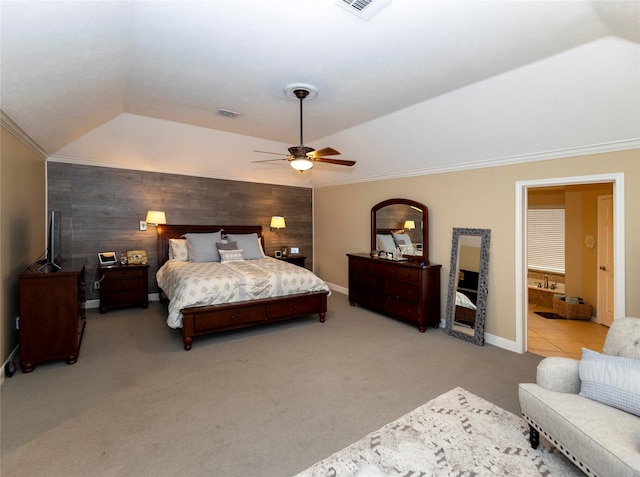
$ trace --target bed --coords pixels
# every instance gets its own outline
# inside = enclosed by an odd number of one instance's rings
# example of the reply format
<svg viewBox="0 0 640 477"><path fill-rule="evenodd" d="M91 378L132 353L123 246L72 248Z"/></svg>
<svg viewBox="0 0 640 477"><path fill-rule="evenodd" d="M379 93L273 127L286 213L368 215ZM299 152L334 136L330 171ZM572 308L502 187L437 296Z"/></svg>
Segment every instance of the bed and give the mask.
<svg viewBox="0 0 640 477"><path fill-rule="evenodd" d="M214 225L157 225L158 249L158 271L156 275L160 289L160 300L168 305L167 324L172 328L182 328L184 349L191 350L194 337L225 331L318 314L320 322L325 322L329 287L310 271L289 263L264 256L264 238L261 226ZM191 264L176 246L182 247L185 235L195 242L209 234L213 236L220 230L224 230L221 242L236 242L250 249L253 245L246 240L253 234L261 255L249 260L233 260L235 246L215 252L224 257L222 262L192 255L195 261ZM189 275L195 277L201 285L197 292L185 292ZM210 297L205 297L208 293L204 293L205 288L211 290ZM233 279L225 282L222 277ZM233 290L240 285L240 290Z"/></svg>

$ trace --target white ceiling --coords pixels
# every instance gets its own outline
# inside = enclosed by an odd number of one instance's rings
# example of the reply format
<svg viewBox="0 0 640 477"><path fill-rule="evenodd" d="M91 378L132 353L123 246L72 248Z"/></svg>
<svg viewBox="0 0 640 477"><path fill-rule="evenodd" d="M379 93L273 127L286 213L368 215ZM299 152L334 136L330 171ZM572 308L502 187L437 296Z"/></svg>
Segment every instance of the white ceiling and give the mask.
<svg viewBox="0 0 640 477"><path fill-rule="evenodd" d="M6 1L1 2L1 109L50 156L91 163L262 181L309 185L369 178L510 156L638 138L638 98L631 85L639 79L640 1L451 1L395 0L367 22L337 6L333 0L97 1ZM519 137L510 133L513 121L497 120L489 113L515 101L504 96L496 107L496 98L511 87L525 97L533 91L550 101L548 111L558 107L537 88L548 79L550 86L569 76L588 61L596 71L587 78L571 78L594 89L575 86L580 93L616 95L599 115L610 115L617 106L628 109L616 115L620 125L590 123L575 128L590 134L546 143L543 134L529 145L530 134L524 134L521 143L497 147L477 143L469 151L442 154L457 141L451 131L457 128L458 137L471 137L475 129L483 129L479 142L488 141L488 123L504 137ZM358 160L354 168L320 165L304 175L290 171L284 164L251 164L252 160L272 158L252 152L256 149L282 152L299 142L299 104L283 94L284 86L300 81L318 87L319 97L305 102L304 144L318 148L331 146L343 152L339 158ZM416 155L426 137L437 130L444 144L430 144L430 157L417 162L403 160ZM584 102L567 81L566 88L569 109ZM438 123L407 136L407 127L428 119ZM218 107L243 113L234 120L216 115ZM539 98L521 105L534 115ZM462 105L484 108L484 117ZM389 133L386 143L377 137L382 130ZM595 121L576 114L575 121ZM490 96L493 104L481 103Z"/></svg>

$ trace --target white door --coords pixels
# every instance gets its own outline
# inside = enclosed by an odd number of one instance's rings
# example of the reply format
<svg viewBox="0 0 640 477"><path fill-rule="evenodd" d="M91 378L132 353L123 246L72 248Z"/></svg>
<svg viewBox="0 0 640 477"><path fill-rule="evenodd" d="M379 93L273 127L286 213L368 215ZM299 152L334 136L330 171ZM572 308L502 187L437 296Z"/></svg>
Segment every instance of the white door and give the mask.
<svg viewBox="0 0 640 477"><path fill-rule="evenodd" d="M597 254L598 260L597 291L598 295L597 312L597 322L607 326L612 324L614 316L614 245L613 201L613 195L598 196L598 227Z"/></svg>

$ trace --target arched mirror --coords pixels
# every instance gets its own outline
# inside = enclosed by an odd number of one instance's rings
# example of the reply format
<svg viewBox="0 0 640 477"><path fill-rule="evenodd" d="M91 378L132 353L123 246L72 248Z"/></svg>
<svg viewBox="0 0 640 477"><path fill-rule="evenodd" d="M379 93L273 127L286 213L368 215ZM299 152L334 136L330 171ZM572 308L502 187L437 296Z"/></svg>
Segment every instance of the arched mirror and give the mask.
<svg viewBox="0 0 640 477"><path fill-rule="evenodd" d="M371 250L386 252L392 252L399 248L405 258L422 262L429 264L428 243L428 212L427 207L420 203L407 199L396 198L386 200L375 205L371 210Z"/></svg>
<svg viewBox="0 0 640 477"><path fill-rule="evenodd" d="M484 342L484 332L486 305L490 234L490 229L453 228L448 297L446 315L446 333L482 346Z"/></svg>

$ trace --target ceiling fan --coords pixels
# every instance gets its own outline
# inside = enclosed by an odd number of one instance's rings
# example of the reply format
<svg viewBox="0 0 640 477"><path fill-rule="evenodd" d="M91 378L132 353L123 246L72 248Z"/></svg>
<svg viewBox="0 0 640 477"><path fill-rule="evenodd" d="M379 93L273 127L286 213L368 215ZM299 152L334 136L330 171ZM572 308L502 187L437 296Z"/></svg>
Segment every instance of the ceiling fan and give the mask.
<svg viewBox="0 0 640 477"><path fill-rule="evenodd" d="M284 158L255 161L251 162L258 163L285 160L289 162L293 168L301 172L311 169L315 162L319 162L347 166L353 166L357 161L335 159L322 156L338 155L341 153L332 148L325 148L318 150L304 146L303 141L303 100L310 96L311 99L317 95L317 89L310 85L298 83L287 86L284 90L285 95L291 98L298 98L300 105L300 145L288 148L289 155ZM282 154L264 151L253 151L255 152L280 155Z"/></svg>

